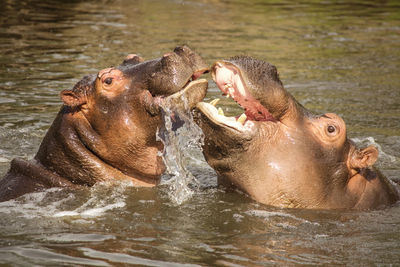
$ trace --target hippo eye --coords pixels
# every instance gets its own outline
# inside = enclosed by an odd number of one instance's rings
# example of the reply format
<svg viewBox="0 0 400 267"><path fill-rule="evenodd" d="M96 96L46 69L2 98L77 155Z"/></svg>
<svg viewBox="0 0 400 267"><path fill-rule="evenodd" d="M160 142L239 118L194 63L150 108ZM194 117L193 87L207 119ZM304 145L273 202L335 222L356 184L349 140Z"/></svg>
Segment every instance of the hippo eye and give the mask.
<svg viewBox="0 0 400 267"><path fill-rule="evenodd" d="M332 134L333 133L336 131L336 127L332 125L329 125L327 128L328 133Z"/></svg>
<svg viewBox="0 0 400 267"><path fill-rule="evenodd" d="M110 85L112 84L113 78L109 77L105 79L104 82L105 84Z"/></svg>

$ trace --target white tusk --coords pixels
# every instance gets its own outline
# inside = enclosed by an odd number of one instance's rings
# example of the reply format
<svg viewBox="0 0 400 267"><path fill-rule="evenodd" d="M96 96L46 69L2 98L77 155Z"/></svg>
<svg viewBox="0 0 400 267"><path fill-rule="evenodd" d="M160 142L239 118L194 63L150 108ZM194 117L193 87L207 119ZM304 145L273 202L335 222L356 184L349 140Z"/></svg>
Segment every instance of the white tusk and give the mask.
<svg viewBox="0 0 400 267"><path fill-rule="evenodd" d="M247 118L247 116L243 113L237 120L237 122L241 123L243 126Z"/></svg>
<svg viewBox="0 0 400 267"><path fill-rule="evenodd" d="M221 99L218 98L214 99L208 103L214 106L218 105L217 104L220 100Z"/></svg>

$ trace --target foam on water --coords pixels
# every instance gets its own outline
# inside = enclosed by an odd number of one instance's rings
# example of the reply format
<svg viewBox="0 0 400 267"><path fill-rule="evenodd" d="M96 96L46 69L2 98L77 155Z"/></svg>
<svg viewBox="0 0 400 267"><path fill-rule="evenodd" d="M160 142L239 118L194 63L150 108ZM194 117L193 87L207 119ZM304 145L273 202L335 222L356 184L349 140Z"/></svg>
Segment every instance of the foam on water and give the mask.
<svg viewBox="0 0 400 267"><path fill-rule="evenodd" d="M88 217L95 217L102 216L106 212L113 209L117 208L121 208L126 205L125 201L125 197L124 191L127 184L121 183L116 186L114 186L111 195L104 196L103 194L99 194L96 189L100 187L95 187L91 189L91 195L89 199L83 204L77 208L73 210L69 211L64 211L53 214L53 217L73 216ZM99 186L102 187L101 183Z"/></svg>
<svg viewBox="0 0 400 267"><path fill-rule="evenodd" d="M309 221L295 216L287 213L281 212L272 211L260 210L251 210L244 212L249 215L263 218L267 220L268 220L273 217L282 217L292 219L301 223L303 223L315 225L319 225L318 223L312 222Z"/></svg>
<svg viewBox="0 0 400 267"><path fill-rule="evenodd" d="M7 214L13 214L17 217L22 217L28 219L30 219L42 216L51 217L58 209L62 204L67 202L74 198L74 194L69 194L65 196L59 200L52 201L45 204L42 203L47 201L45 199L54 193L62 190L59 188L52 188L41 192L37 192L26 194L19 198L0 203L0 213Z"/></svg>
<svg viewBox="0 0 400 267"><path fill-rule="evenodd" d="M125 200L126 196L124 193L126 187L131 185L126 183L116 183L111 187L100 183L89 189L89 195L86 201L82 203L77 198L77 192L68 192L60 188L51 188L41 192L35 192L27 194L15 199L0 203L0 213L5 214L12 214L16 217L30 219L44 217L51 217L55 218L72 216L76 219L97 217L101 216L108 211L113 209L125 207ZM107 194L104 194L104 190L108 190Z"/></svg>

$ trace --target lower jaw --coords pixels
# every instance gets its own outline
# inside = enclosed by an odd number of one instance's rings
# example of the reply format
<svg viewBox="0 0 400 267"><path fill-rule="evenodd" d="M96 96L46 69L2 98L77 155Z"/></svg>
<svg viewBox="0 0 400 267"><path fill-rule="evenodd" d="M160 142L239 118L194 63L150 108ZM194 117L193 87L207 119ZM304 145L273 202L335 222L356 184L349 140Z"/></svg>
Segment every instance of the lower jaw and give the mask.
<svg viewBox="0 0 400 267"><path fill-rule="evenodd" d="M235 117L226 117L220 109L217 110L213 104L203 102L197 103L197 108L199 109L203 116L207 117L211 122L221 127L224 127L244 133L247 132L251 132L255 130L255 122L251 120L247 120L246 115L242 114L241 116Z"/></svg>
<svg viewBox="0 0 400 267"><path fill-rule="evenodd" d="M208 81L205 79L200 79L193 81L179 91L173 94L168 96L163 99L164 103L168 105L172 105L178 109L190 109L192 108L205 97L208 86Z"/></svg>

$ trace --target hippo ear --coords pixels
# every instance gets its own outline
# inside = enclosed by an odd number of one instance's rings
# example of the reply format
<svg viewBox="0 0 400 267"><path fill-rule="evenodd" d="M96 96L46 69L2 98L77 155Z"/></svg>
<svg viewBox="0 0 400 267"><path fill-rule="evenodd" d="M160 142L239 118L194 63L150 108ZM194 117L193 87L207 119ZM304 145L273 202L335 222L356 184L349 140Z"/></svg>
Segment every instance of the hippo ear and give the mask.
<svg viewBox="0 0 400 267"><path fill-rule="evenodd" d="M350 163L350 167L354 169L360 169L369 167L373 165L376 161L378 157L379 152L375 146L369 146L361 150L355 149L351 156Z"/></svg>
<svg viewBox="0 0 400 267"><path fill-rule="evenodd" d="M64 103L64 105L74 108L82 105L86 103L86 98L82 96L82 95L70 90L63 90L60 94L61 98Z"/></svg>

